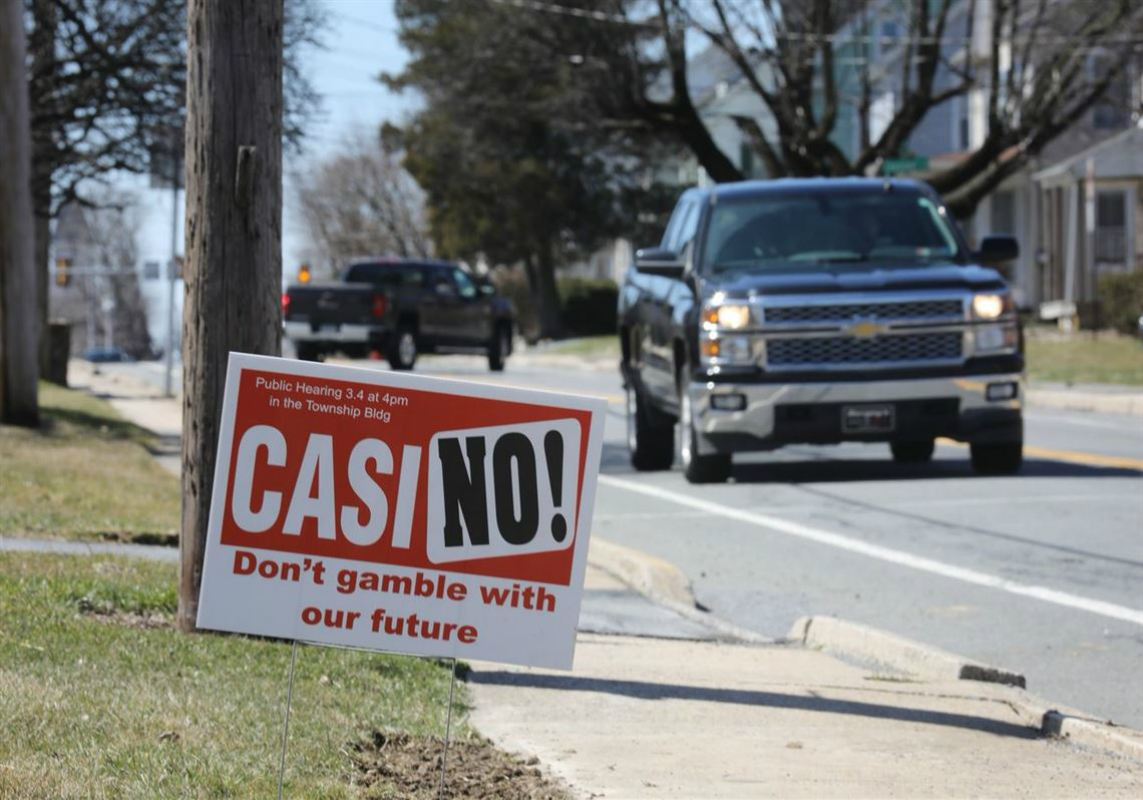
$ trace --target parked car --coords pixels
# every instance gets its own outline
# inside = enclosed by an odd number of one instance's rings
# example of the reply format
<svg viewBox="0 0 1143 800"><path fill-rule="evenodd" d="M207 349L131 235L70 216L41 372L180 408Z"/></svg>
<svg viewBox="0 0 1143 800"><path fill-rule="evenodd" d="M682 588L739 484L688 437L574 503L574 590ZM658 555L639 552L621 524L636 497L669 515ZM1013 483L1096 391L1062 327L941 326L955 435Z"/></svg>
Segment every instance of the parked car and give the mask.
<svg viewBox="0 0 1143 800"><path fill-rule="evenodd" d="M693 482L723 481L729 476L733 454L799 443L888 442L896 462L930 461L937 436L969 443L973 468L982 473L1013 473L1022 466L1023 337L1009 287L992 266L1018 257L1018 245L1011 236L986 236L973 253L933 189L916 181L848 178L742 182L688 190L678 202L659 247L639 250L619 295L620 338L632 464L639 470L669 469L675 456L675 426L679 427L679 451L686 478Z"/></svg>
<svg viewBox="0 0 1143 800"><path fill-rule="evenodd" d="M127 353L120 348L115 347L97 348L90 348L84 352L83 358L90 363L109 363L130 362L135 361Z"/></svg>
<svg viewBox="0 0 1143 800"><path fill-rule="evenodd" d="M502 370L511 351L516 318L510 301L498 294L491 282L470 274L457 264L443 261L380 259L357 262L349 266L338 283L291 285L283 296L284 336L294 344L299 359L317 360L336 351L357 359L379 351L395 370L410 370L421 353L473 353L486 355L491 370Z"/></svg>

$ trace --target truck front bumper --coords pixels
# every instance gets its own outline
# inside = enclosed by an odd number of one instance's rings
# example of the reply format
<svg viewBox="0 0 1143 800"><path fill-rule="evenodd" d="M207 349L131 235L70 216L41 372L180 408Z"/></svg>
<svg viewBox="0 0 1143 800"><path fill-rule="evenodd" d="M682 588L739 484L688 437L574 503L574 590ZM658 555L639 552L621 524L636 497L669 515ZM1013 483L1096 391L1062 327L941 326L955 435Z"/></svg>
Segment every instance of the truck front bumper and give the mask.
<svg viewBox="0 0 1143 800"><path fill-rule="evenodd" d="M726 453L772 449L789 444L833 444L845 441L919 441L940 436L968 442L1010 442L1022 440L1022 402L1025 378L1019 373L854 382L758 383L691 382L688 390L699 454ZM893 430L868 433L843 431L843 415L848 407L865 404L891 405L895 415Z"/></svg>

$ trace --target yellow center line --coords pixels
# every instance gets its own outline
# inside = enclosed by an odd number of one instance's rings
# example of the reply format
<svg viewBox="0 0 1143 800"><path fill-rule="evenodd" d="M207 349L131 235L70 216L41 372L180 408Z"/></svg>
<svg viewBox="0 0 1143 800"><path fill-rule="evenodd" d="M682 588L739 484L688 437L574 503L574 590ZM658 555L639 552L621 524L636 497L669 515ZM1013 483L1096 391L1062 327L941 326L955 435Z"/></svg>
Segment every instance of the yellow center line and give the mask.
<svg viewBox="0 0 1143 800"><path fill-rule="evenodd" d="M1075 451L1061 450L1025 445L1024 453L1026 457L1057 461L1099 467L1143 471L1143 459L1115 456L1111 456ZM961 447L967 447L964 443L942 437L937 440L939 444Z"/></svg>

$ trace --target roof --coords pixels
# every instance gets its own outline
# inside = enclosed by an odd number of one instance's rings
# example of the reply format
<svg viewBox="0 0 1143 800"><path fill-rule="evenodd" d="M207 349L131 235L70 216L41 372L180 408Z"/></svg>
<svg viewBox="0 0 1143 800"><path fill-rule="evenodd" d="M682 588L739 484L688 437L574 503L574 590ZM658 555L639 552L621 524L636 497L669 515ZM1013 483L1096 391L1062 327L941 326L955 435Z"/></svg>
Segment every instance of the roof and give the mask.
<svg viewBox="0 0 1143 800"><path fill-rule="evenodd" d="M1099 143L1033 174L1033 180L1042 183L1060 183L1080 179L1086 176L1088 160L1093 161L1094 177L1106 179L1143 177L1143 128L1133 127L1107 138Z"/></svg>
<svg viewBox="0 0 1143 800"><path fill-rule="evenodd" d="M865 178L867 177L844 177L785 178L770 180L757 180L718 184L697 191L721 199L758 196L764 194L788 194L814 192L847 193L862 193L881 190L889 187L928 194L932 191L924 182L909 179Z"/></svg>

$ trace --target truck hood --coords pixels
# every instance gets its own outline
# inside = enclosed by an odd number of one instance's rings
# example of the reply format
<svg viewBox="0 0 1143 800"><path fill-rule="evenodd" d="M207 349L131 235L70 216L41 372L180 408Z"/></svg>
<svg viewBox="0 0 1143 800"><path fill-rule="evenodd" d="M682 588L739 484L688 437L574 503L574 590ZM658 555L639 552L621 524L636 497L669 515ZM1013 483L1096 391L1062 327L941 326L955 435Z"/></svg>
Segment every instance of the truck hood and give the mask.
<svg viewBox="0 0 1143 800"><path fill-rule="evenodd" d="M996 270L975 265L954 265L903 267L880 267L875 264L824 265L806 270L745 272L703 277L701 294L705 296L721 291L732 297L744 298L759 295L947 289L996 290L1005 287L1004 280Z"/></svg>

